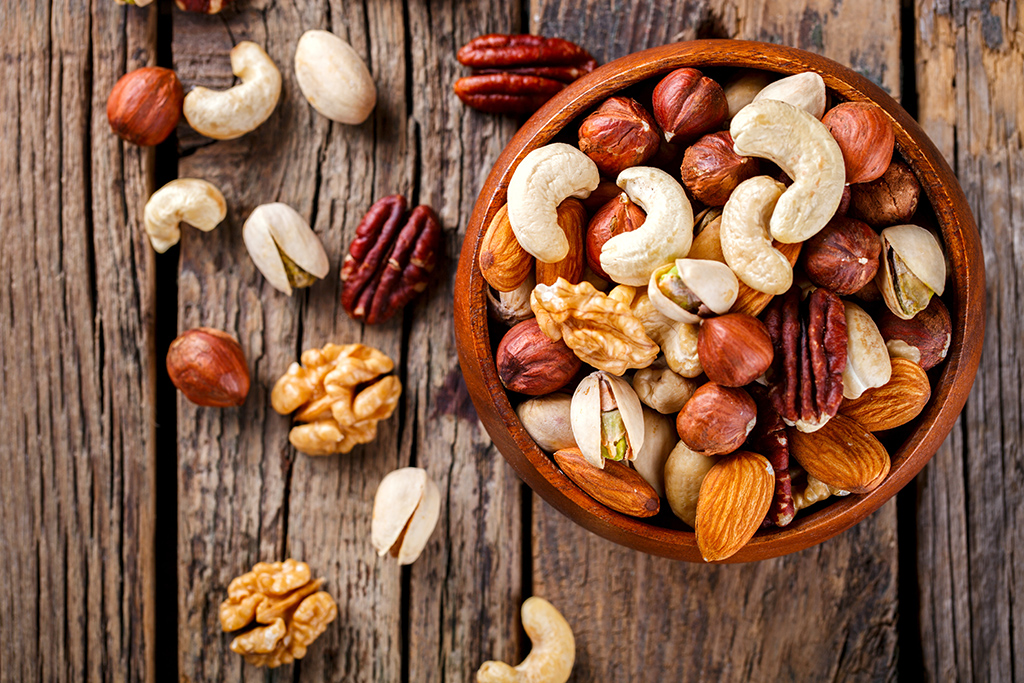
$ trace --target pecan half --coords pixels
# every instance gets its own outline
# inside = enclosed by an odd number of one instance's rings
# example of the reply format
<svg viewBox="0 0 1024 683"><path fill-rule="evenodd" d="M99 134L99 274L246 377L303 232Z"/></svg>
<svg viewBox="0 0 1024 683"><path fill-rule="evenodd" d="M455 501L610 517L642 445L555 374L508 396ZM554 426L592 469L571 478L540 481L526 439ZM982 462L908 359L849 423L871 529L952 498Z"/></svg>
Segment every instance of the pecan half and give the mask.
<svg viewBox="0 0 1024 683"><path fill-rule="evenodd" d="M342 289L342 305L351 317L369 324L375 324L388 319L426 288L435 263L441 236L441 227L433 211L428 206L420 205L406 215L406 200L400 194L379 199L369 210L357 228L341 271Z"/></svg>
<svg viewBox="0 0 1024 683"><path fill-rule="evenodd" d="M842 400L843 381L842 375L847 359L845 314L842 302L833 292L823 288L816 289L801 303L800 288L795 286L785 294L775 298L765 314L765 321L775 349L770 392L771 401L786 424L804 431L815 431L835 415Z"/></svg>
<svg viewBox="0 0 1024 683"><path fill-rule="evenodd" d="M530 35L489 34L474 39L460 49L457 56L460 63L473 69L473 75L458 80L454 87L455 93L466 105L488 113L529 114L535 111L568 83L593 70L597 63L585 50L566 40Z"/></svg>
<svg viewBox="0 0 1024 683"><path fill-rule="evenodd" d="M746 389L757 405L757 422L747 441L748 447L755 452L764 455L772 465L775 475L775 489L772 503L767 515L762 523L762 527L776 526L781 527L787 526L793 519L796 513L793 498L791 475L789 468L789 444L785 424L770 400L768 391L759 384L754 383Z"/></svg>

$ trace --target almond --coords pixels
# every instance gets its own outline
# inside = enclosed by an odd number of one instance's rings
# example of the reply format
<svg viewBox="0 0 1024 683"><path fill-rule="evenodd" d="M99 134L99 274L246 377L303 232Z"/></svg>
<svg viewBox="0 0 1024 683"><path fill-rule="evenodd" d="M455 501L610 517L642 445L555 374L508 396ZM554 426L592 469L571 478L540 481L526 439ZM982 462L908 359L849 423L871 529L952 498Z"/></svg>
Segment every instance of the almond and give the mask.
<svg viewBox="0 0 1024 683"><path fill-rule="evenodd" d="M773 497L775 484L774 472L768 460L761 455L747 451L737 451L715 463L705 477L700 489L696 514L696 539L703 558L708 562L724 560L737 552L752 538L767 514Z"/></svg>
<svg viewBox="0 0 1024 683"><path fill-rule="evenodd" d="M515 236L508 218L507 204L500 208L485 232L481 245L478 262L483 276L490 286L500 292L514 291L528 276L533 265L534 258L522 248Z"/></svg>
<svg viewBox="0 0 1024 683"><path fill-rule="evenodd" d="M643 477L630 467L622 462L605 460L603 470L593 466L584 457L578 448L568 448L554 452L555 461L568 478L586 493L602 504L620 513L636 517L651 517L660 511L660 500L658 494Z"/></svg>
<svg viewBox="0 0 1024 683"><path fill-rule="evenodd" d="M909 360L901 358L891 358L892 373L890 379L885 385L865 391L858 399L845 399L839 408L840 413L856 421L869 431L874 432L890 429L906 424L918 416L930 399L931 391L930 381L925 371L917 364Z"/></svg>
<svg viewBox="0 0 1024 683"><path fill-rule="evenodd" d="M582 278L585 262L585 230L587 223L587 215L582 203L578 199L568 198L557 207L557 221L569 241L569 249L565 258L555 263L537 262L536 273L536 280L538 284L550 285L555 283L560 276L572 284L578 284Z"/></svg>
<svg viewBox="0 0 1024 683"><path fill-rule="evenodd" d="M790 442L791 454L810 475L833 487L855 493L867 493L878 487L888 474L890 467L890 457L884 446L861 424L849 417L840 414L832 418L823 426L814 432L807 433L794 429L787 430Z"/></svg>

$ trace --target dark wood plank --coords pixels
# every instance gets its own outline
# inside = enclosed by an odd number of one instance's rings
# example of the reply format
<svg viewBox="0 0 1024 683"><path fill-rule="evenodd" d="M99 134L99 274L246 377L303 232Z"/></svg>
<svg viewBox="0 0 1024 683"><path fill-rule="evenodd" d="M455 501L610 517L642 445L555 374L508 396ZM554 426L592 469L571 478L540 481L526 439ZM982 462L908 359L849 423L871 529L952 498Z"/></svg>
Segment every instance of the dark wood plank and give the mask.
<svg viewBox="0 0 1024 683"><path fill-rule="evenodd" d="M0 582L0 681L153 680L155 379L153 324L153 255L139 223L152 181L153 152L124 144L110 133L105 114L106 94L125 71L155 62L155 11L120 7L112 3L38 2L5 6L0 12L0 43L3 47L0 119L6 132L0 139L0 163L5 181L0 188L0 264L5 274L0 293L0 334L3 338L0 413L11 434L0 442L0 541L8 568Z"/></svg>
<svg viewBox="0 0 1024 683"><path fill-rule="evenodd" d="M1020 292L1024 283L1020 242L1024 209L1024 154L1020 132L1024 129L1024 49L1019 36L1024 10L1016 5L916 2L916 77L920 122L956 171L977 221L986 258L987 282L987 322L985 349L974 390L961 418L962 428L939 452L919 482L918 555L921 635L926 672L932 680L1024 680L1024 658L1019 656L1024 637L1024 571L1014 559L1024 545L1024 454L1021 449L1022 413L1020 338L1022 333Z"/></svg>
<svg viewBox="0 0 1024 683"><path fill-rule="evenodd" d="M535 497L533 508L533 591L559 606L577 632L577 662L574 679L674 680L889 679L896 675L897 556L895 503L891 502L852 530L820 546L787 557L751 565L709 567L676 563L629 551L585 532ZM605 61L648 46L695 37L734 37L786 43L809 49L853 66L892 93L899 92L898 13L891 3L833 3L812 1L803 3L743 3L739 7L716 2L631 10L631 3L617 3L611 9L584 2L534 2L530 20L533 31L578 41Z"/></svg>

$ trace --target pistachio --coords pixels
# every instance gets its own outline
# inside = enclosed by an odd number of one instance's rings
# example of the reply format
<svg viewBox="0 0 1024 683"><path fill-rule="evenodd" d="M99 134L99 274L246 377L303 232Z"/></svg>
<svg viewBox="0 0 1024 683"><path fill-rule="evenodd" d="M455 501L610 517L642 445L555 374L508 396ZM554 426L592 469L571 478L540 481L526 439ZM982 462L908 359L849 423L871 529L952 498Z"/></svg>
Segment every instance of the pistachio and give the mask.
<svg viewBox="0 0 1024 683"><path fill-rule="evenodd" d="M371 525L371 541L380 556L390 554L398 559L400 565L411 564L422 552L434 529L440 513L440 495L438 487L424 469L409 467L393 471L382 479L375 495Z"/></svg>
<svg viewBox="0 0 1024 683"><path fill-rule="evenodd" d="M570 417L572 430L578 446L587 461L596 467L603 468L605 459L616 461L633 461L643 447L645 434L642 407L636 394L627 381L603 371L597 371L586 377L578 386L573 396Z"/></svg>
<svg viewBox="0 0 1024 683"><path fill-rule="evenodd" d="M328 258L320 240L300 214L291 207L282 203L272 203L259 206L250 214L243 227L243 240L253 262L274 288L290 296L293 288L307 287L328 274L329 270Z"/></svg>
<svg viewBox="0 0 1024 683"><path fill-rule="evenodd" d="M648 295L656 308L667 317L680 322L699 323L703 317L727 313L737 298L739 286L736 276L726 264L711 260L689 259L678 259L673 263L667 264L653 271L648 284Z"/></svg>
<svg viewBox="0 0 1024 683"><path fill-rule="evenodd" d="M946 277L945 257L936 236L926 229L915 225L908 224L888 227L881 232L882 243L881 264L875 280L890 311L899 318L909 320L928 305L932 294L943 294Z"/></svg>

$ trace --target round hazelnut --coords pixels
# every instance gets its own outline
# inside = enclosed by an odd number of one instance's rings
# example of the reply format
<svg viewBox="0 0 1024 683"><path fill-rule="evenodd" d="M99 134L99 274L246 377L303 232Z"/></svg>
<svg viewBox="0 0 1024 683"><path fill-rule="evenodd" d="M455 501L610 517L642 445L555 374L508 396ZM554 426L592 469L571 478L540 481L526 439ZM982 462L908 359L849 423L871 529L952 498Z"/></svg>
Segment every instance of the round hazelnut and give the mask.
<svg viewBox="0 0 1024 683"><path fill-rule="evenodd" d="M554 341L545 335L534 318L515 325L503 336L496 353L496 363L499 379L508 390L534 396L549 394L565 386L575 375L581 366L581 361L562 340Z"/></svg>
<svg viewBox="0 0 1024 683"><path fill-rule="evenodd" d="M653 91L653 110L655 118L665 134L666 141L671 142L676 136L687 141L719 128L728 116L728 102L720 85L694 68L680 68L671 72L660 81Z"/></svg>
<svg viewBox="0 0 1024 683"><path fill-rule="evenodd" d="M677 415L676 426L680 439L692 450L705 455L715 455L731 453L741 447L756 423L757 411L755 402L743 388L730 388L710 382L698 388Z"/></svg>
<svg viewBox="0 0 1024 683"><path fill-rule="evenodd" d="M175 4L180 10L185 11L209 14L214 14L218 13L232 1L230 0L175 0Z"/></svg>
<svg viewBox="0 0 1024 683"><path fill-rule="evenodd" d="M846 173L846 182L850 184L869 182L878 179L890 164L895 140L892 124L884 111L875 104L864 102L846 102L836 106L824 114L822 122L829 130L842 151Z"/></svg>
<svg viewBox="0 0 1024 683"><path fill-rule="evenodd" d="M173 384L188 400L197 405L211 407L226 407L243 405L250 386L250 377L242 348L236 339L225 332L213 328L201 327L188 330L174 340L169 347L166 360L167 371Z"/></svg>
<svg viewBox="0 0 1024 683"><path fill-rule="evenodd" d="M606 100L584 120L579 130L579 149L593 160L603 174L614 176L626 168L643 164L657 152L660 142L660 135L654 120L638 101L627 97L613 97Z"/></svg>
<svg viewBox="0 0 1024 683"><path fill-rule="evenodd" d="M831 290L842 296L850 295L858 291L874 278L879 266L879 256L881 249L881 242L877 233L868 225L858 220L837 215L824 228L805 243L800 256L804 270L812 283Z"/></svg>
<svg viewBox="0 0 1024 683"><path fill-rule="evenodd" d="M875 227L884 227L908 222L916 211L921 190L920 184L913 172L906 164L900 161L893 161L881 177L874 181L851 186L851 195L849 215L864 221Z"/></svg>
<svg viewBox="0 0 1024 683"><path fill-rule="evenodd" d="M107 116L112 131L123 139L141 146L153 146L165 140L175 128L182 114L183 94L182 86L174 71L160 67L143 67L130 72L121 77L112 89L107 102Z"/></svg>
<svg viewBox="0 0 1024 683"><path fill-rule="evenodd" d="M732 137L727 130L705 135L686 150L680 170L683 184L697 200L709 206L724 206L730 195L738 184L760 173L760 163L756 157L744 157L734 153Z"/></svg>
<svg viewBox="0 0 1024 683"><path fill-rule="evenodd" d="M938 297L933 296L928 306L910 320L901 319L886 309L878 321L878 326L891 357L908 359L927 371L936 366L946 357L951 342L951 321L947 308Z"/></svg>
<svg viewBox="0 0 1024 683"><path fill-rule="evenodd" d="M621 191L618 196L609 201L596 212L587 227L586 244L587 262L593 272L605 280L613 279L601 267L600 256L604 244L615 235L636 230L645 222L646 214Z"/></svg>
<svg viewBox="0 0 1024 683"><path fill-rule="evenodd" d="M740 387L752 382L763 374L771 364L774 353L772 341L764 324L753 316L743 313L731 313L721 316L704 319L698 333L698 355L706 375L713 382L728 387Z"/></svg>

